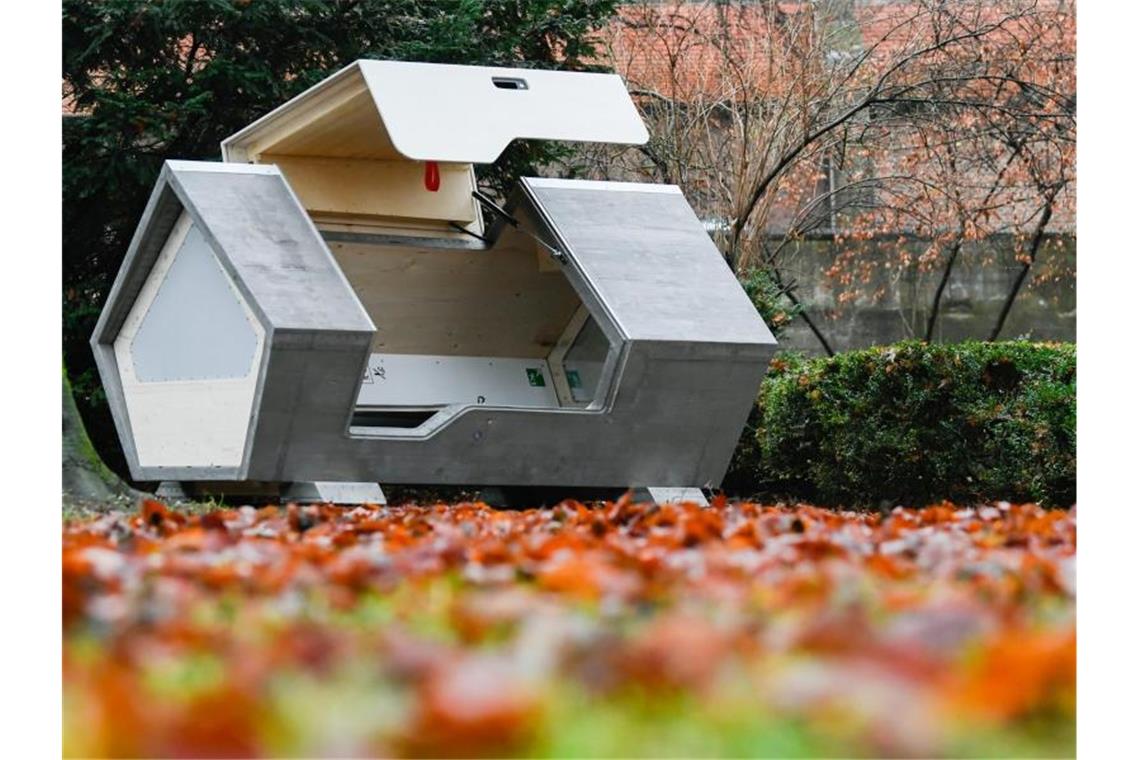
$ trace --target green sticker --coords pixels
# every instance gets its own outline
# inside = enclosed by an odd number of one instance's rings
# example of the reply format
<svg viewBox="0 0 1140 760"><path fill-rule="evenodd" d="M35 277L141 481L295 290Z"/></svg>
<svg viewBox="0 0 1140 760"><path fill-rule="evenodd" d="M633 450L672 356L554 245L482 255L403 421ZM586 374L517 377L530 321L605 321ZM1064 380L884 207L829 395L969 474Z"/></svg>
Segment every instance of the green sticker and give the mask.
<svg viewBox="0 0 1140 760"><path fill-rule="evenodd" d="M545 380L541 368L526 368L526 372L528 380L530 386L535 387L545 387Z"/></svg>
<svg viewBox="0 0 1140 760"><path fill-rule="evenodd" d="M567 370L566 375L567 381L570 388L581 388L581 380L577 370Z"/></svg>

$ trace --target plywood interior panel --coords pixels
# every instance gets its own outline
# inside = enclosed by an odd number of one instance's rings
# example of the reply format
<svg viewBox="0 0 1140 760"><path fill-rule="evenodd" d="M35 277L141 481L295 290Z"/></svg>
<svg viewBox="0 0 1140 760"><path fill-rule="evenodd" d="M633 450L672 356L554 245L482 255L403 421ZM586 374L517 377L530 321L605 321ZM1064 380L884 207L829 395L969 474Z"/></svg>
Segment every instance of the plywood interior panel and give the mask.
<svg viewBox="0 0 1140 760"><path fill-rule="evenodd" d="M512 230L504 234L495 248L481 251L461 251L336 242L329 242L331 251L378 329L372 347L373 353L546 358L581 302L575 291L560 271L540 271L535 242Z"/></svg>
<svg viewBox="0 0 1140 760"><path fill-rule="evenodd" d="M439 164L440 184L437 191L429 191L424 184L424 164L410 161L308 157L262 154L261 162L278 165L310 215L330 215L432 220L469 224L477 219L475 201L471 194L474 189L474 175L469 164Z"/></svg>
<svg viewBox="0 0 1140 760"><path fill-rule="evenodd" d="M313 156L391 160L405 159L394 149L370 93L358 78L358 85L333 98L317 103L283 123L280 128L261 135L252 151L258 155L269 153L280 155Z"/></svg>

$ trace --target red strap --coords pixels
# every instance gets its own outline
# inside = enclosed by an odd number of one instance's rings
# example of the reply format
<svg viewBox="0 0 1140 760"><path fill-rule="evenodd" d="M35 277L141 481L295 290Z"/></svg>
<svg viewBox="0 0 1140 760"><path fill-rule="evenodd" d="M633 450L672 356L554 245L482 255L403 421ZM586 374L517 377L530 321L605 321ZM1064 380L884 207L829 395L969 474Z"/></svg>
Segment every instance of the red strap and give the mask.
<svg viewBox="0 0 1140 760"><path fill-rule="evenodd" d="M425 187L428 191L435 192L439 190L440 184L440 174L437 162L433 161L427 161L425 165L424 183Z"/></svg>

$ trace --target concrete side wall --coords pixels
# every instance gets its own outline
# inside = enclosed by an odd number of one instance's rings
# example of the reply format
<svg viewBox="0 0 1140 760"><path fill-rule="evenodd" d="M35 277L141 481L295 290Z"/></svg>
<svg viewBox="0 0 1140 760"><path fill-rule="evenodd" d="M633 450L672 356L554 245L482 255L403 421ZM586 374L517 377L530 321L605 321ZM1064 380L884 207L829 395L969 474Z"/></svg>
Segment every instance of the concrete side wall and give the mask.
<svg viewBox="0 0 1140 760"><path fill-rule="evenodd" d="M923 272L913 263L900 269L894 241L878 250L861 251L858 259L871 264L856 277L853 286L846 286L824 274L851 246L816 240L790 244L783 257L786 275L797 283L797 291L815 322L837 352L924 336L934 294L942 273L941 267ZM948 342L987 338L1020 267L1014 259L1012 240L1005 238L969 243L960 255L945 295L934 335L935 341ZM1001 337L1040 340L1074 341L1076 337L1076 237L1067 236L1051 239L1042 251L1005 324ZM796 319L779 338L781 348L822 354L821 346L802 319ZM925 241L906 242L905 249L915 260L928 247ZM844 303L841 299L854 288L861 295Z"/></svg>

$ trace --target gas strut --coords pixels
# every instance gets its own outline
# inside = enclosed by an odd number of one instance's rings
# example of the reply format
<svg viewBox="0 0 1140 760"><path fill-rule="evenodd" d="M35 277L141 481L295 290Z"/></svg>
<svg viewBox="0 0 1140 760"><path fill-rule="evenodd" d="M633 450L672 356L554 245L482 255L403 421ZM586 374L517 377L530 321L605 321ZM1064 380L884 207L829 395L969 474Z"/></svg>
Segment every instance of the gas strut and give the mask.
<svg viewBox="0 0 1140 760"><path fill-rule="evenodd" d="M478 189L473 189L472 194L473 198L514 228L527 235L549 251L554 258L561 263L566 263L566 257L564 253L544 240L537 234L523 226L520 221L499 206L494 200ZM476 237L485 241L483 237L471 232L452 223L456 227Z"/></svg>

